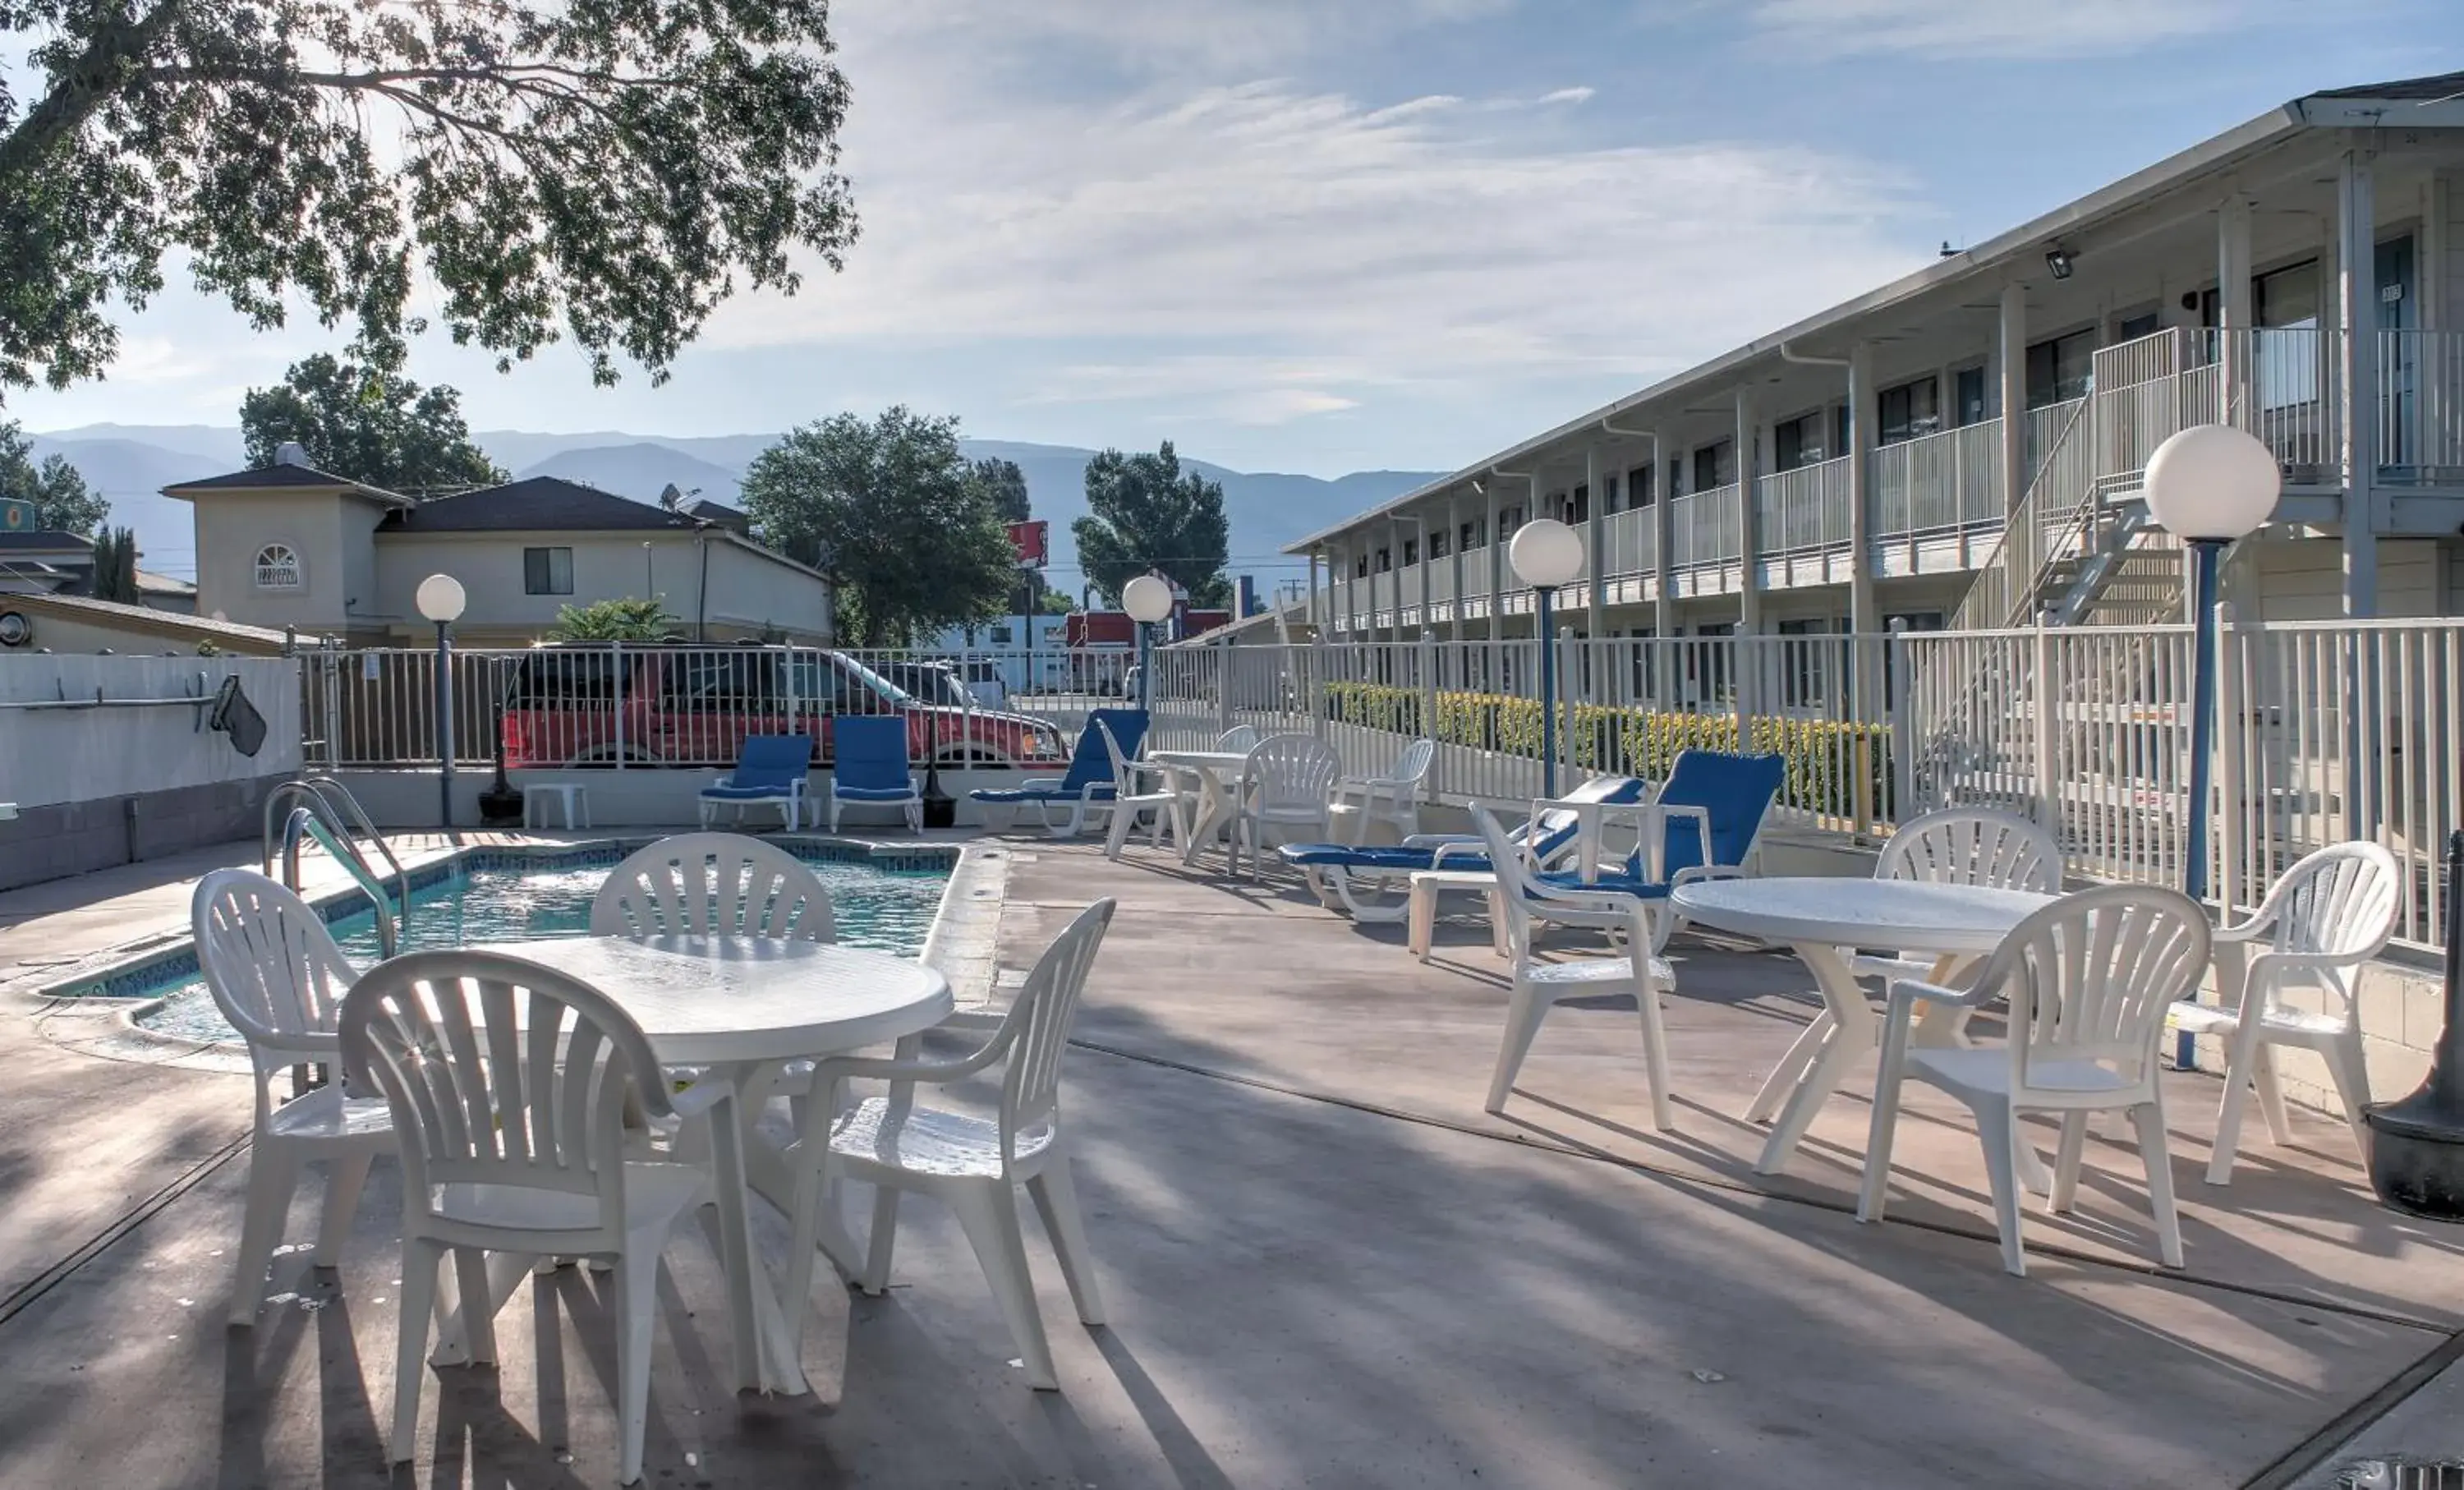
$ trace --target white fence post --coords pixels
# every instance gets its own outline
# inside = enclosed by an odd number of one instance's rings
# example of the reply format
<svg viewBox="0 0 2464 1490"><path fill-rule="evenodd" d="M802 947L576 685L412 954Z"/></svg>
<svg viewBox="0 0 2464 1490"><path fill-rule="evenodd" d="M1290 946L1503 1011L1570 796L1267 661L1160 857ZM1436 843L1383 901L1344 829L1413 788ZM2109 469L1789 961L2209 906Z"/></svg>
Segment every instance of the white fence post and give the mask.
<svg viewBox="0 0 2464 1490"><path fill-rule="evenodd" d="M1895 824L1920 812L1916 797L1916 746L1911 697L1915 663L1907 640L1907 624L1904 618L1894 618L1882 642L1886 665L1887 709L1896 799L1891 813Z"/></svg>
<svg viewBox="0 0 2464 1490"><path fill-rule="evenodd" d="M625 768L627 751L625 733L627 693L624 651L622 642L611 642L610 705L613 711L614 770L622 772Z"/></svg>
<svg viewBox="0 0 2464 1490"><path fill-rule="evenodd" d="M2064 835L2057 774L2059 688L2057 648L2049 612L2040 612L2032 640L2033 663L2026 685L2027 702L2033 725L2033 752L2039 822L2061 839Z"/></svg>

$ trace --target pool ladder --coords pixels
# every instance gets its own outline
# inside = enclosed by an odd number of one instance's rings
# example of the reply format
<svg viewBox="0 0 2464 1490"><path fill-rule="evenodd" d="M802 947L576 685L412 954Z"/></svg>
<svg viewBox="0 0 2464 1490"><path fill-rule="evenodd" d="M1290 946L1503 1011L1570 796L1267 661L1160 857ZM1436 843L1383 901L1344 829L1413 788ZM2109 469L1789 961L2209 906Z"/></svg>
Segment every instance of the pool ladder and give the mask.
<svg viewBox="0 0 2464 1490"><path fill-rule="evenodd" d="M397 915L383 883L357 844L353 823L375 844L398 887L401 922L407 922L411 897L406 869L355 797L331 776L307 776L278 784L266 800L263 840L263 872L273 875L278 832L283 882L297 893L302 886L298 855L303 839L313 840L345 868L374 906L382 957L390 958L399 951Z"/></svg>

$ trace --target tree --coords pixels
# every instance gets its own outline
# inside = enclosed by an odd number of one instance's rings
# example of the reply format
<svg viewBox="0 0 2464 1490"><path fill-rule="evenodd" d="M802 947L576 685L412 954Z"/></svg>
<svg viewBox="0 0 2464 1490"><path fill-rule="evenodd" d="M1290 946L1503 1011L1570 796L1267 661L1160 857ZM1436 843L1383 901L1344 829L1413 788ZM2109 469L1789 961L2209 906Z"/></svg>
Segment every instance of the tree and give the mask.
<svg viewBox="0 0 2464 1490"><path fill-rule="evenodd" d="M1007 612L1016 593L1016 559L990 490L958 454L957 419L921 417L896 405L869 424L849 413L796 428L756 458L741 486L742 503L765 542L830 576L837 596L839 634L859 646L904 645L951 626L987 622Z"/></svg>
<svg viewBox="0 0 2464 1490"><path fill-rule="evenodd" d="M222 296L258 330L283 324L286 302L305 302L329 328L350 320L365 345L396 346L426 324L405 312L415 279L454 340L495 351L501 369L569 334L606 383L621 353L659 381L715 307L741 285L794 294L802 280L789 251L807 250L835 270L857 230L847 184L835 169L848 86L832 60L825 0L555 0L382 4L352 0L19 0L0 5L0 55L22 54L22 100L0 82L0 386L63 385L100 374L116 354L115 299L135 311L162 287L165 252L183 250L200 290Z"/></svg>
<svg viewBox="0 0 2464 1490"><path fill-rule="evenodd" d="M975 478L986 488L1002 521L1008 523L1028 521L1031 516L1031 504L1025 478L1020 467L1012 460L984 457L974 462L972 470Z"/></svg>
<svg viewBox="0 0 2464 1490"><path fill-rule="evenodd" d="M303 447L311 466L383 490L407 493L498 484L507 477L471 440L456 390L444 384L423 388L380 359L345 362L321 352L291 365L279 386L249 390L241 404L240 420L249 460L254 466L272 465L282 443L296 441Z"/></svg>
<svg viewBox="0 0 2464 1490"><path fill-rule="evenodd" d="M36 528L89 537L103 523L110 506L101 494L91 490L82 475L65 457L55 452L37 465L33 461L31 444L13 421L0 421L0 497L31 502L36 510Z"/></svg>
<svg viewBox="0 0 2464 1490"><path fill-rule="evenodd" d="M1081 567L1110 605L1118 605L1122 587L1133 578L1155 568L1184 587L1196 606L1228 605L1232 589L1223 572L1228 556L1228 527L1220 485L1194 471L1183 474L1172 442L1165 441L1156 453L1128 455L1106 449L1087 463L1085 481L1089 514L1071 524Z"/></svg>
<svg viewBox="0 0 2464 1490"><path fill-rule="evenodd" d="M678 625L678 619L665 611L655 600L622 599L603 601L584 605L565 604L560 608L552 634L561 641L658 641L670 634Z"/></svg>
<svg viewBox="0 0 2464 1490"><path fill-rule="evenodd" d="M135 536L131 528L122 527L104 531L94 542L93 598L131 605L141 604L136 567L137 551Z"/></svg>

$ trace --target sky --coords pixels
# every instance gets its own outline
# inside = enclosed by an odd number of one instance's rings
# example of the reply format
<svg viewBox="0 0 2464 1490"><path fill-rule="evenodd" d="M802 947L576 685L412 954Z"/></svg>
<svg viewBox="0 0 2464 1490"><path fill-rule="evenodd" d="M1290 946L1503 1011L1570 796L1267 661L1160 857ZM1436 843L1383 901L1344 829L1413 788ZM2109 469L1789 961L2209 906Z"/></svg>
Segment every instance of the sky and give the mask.
<svg viewBox="0 0 2464 1490"><path fill-rule="evenodd" d="M798 296L741 296L722 309L659 388L637 369L603 390L568 345L510 375L436 337L415 349L412 376L459 386L473 427L680 435L759 432L896 403L960 417L968 436L1072 445L1178 448L1236 469L1333 475L1368 469L1453 469L1929 261L1940 243L1971 244L2309 91L2464 68L2464 13L2447 0L841 0L832 16L854 102L842 144L864 230L841 274L814 266ZM341 338L304 317L268 336L187 287L175 284L123 326L123 354L106 381L63 392L11 392L4 412L38 431L99 422L234 424L240 394Z"/></svg>

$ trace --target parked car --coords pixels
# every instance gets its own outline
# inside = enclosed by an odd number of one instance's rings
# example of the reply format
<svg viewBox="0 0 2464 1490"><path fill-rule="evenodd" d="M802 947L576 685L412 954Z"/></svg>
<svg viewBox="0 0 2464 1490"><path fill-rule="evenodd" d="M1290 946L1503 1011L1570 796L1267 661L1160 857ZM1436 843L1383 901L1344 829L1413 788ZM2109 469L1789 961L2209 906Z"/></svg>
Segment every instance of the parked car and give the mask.
<svg viewBox="0 0 2464 1490"><path fill-rule="evenodd" d="M909 695L924 702L963 709L979 707L981 703L960 680L956 668L948 662L890 662L874 664L873 669Z"/></svg>
<svg viewBox="0 0 2464 1490"><path fill-rule="evenodd" d="M812 734L817 765L832 760L831 722L841 714L903 714L908 722L913 756L957 768L991 769L1065 764L1068 751L1053 724L1023 715L921 699L849 655L825 649L768 646L729 647L577 644L537 646L511 670L502 702L501 740L506 767L719 765L733 763L750 734Z"/></svg>

